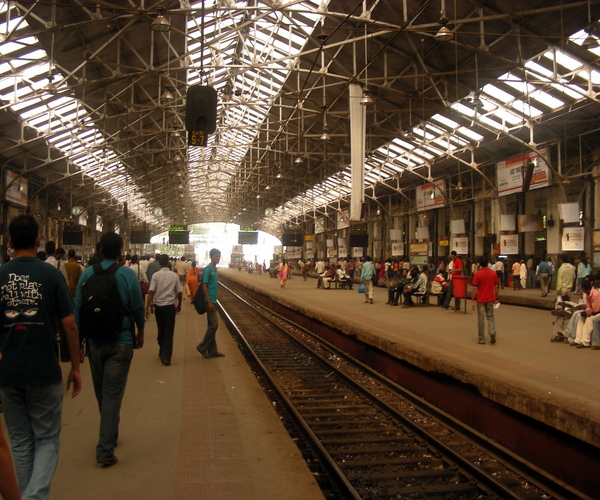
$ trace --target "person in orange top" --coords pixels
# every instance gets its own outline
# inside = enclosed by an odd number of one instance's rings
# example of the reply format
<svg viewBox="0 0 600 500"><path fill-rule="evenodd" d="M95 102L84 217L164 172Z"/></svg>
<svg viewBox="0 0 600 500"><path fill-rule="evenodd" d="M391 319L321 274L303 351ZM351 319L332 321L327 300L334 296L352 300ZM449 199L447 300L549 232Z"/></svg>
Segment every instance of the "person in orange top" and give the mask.
<svg viewBox="0 0 600 500"><path fill-rule="evenodd" d="M186 277L186 283L189 290L190 302L192 302L194 298L197 289L201 280L202 273L200 269L196 266L196 261L192 261L191 267L187 270Z"/></svg>

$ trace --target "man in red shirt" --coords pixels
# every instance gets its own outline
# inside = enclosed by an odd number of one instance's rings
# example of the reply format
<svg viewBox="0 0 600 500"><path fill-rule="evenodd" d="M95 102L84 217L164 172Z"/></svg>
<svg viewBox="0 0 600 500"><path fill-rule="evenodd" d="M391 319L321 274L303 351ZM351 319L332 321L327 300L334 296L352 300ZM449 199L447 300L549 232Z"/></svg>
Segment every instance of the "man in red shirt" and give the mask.
<svg viewBox="0 0 600 500"><path fill-rule="evenodd" d="M458 256L456 251L452 251L450 255L451 262L449 264L449 275L450 287L445 299L442 308L449 309L450 300L454 295L454 283L453 281L455 277L461 277L463 273L463 265L462 261ZM454 311L460 311L460 298L455 298L455 304Z"/></svg>
<svg viewBox="0 0 600 500"><path fill-rule="evenodd" d="M494 314L494 305L497 301L499 282L496 272L488 268L488 259L484 257L480 259L481 269L474 274L472 281L472 309L475 310L475 299L477 303L478 323L478 344L485 344L485 316L488 321L488 332L490 336L490 344L496 344L496 336Z"/></svg>

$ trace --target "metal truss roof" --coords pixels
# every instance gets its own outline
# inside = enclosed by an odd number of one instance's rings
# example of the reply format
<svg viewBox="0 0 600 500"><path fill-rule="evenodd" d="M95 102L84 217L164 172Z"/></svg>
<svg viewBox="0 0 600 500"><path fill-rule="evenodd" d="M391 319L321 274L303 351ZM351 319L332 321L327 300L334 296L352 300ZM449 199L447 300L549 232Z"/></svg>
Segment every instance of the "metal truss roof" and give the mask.
<svg viewBox="0 0 600 500"><path fill-rule="evenodd" d="M597 149L600 86L599 51L589 39L598 42L600 2L506 1L355 1L207 0L203 2L130 0L121 2L97 1L62 2L58 1L4 2L0 7L0 156L5 167L29 179L30 195L43 194L50 204L68 214L74 205L123 227L145 223L158 232L172 224L218 221L252 225L276 234L332 207L347 206L350 191L348 85L360 83L374 101L368 106L365 190L371 201L398 196L414 204L410 190L428 181L448 179L447 198L463 201L482 185L493 186L490 166L508 156L584 135L590 151ZM206 147L187 147L185 124L185 91L192 84L212 85L218 92L218 126ZM169 23L169 31L152 31L151 24L160 15ZM453 40L439 41L435 36L442 25L453 31ZM569 172L561 170L555 177L559 182Z"/></svg>

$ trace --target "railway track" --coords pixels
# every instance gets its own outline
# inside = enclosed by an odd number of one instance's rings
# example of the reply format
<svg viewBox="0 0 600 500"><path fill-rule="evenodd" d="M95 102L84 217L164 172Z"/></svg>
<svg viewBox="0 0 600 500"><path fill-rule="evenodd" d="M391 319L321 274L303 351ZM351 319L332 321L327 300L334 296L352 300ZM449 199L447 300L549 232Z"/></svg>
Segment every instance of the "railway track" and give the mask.
<svg viewBox="0 0 600 500"><path fill-rule="evenodd" d="M543 498L586 498L487 442L484 437L464 429L456 429L459 424L383 377L361 364L345 358L337 349L298 326L256 304L229 288L223 286L219 296L224 317L268 385L271 398L276 393L275 404L284 408L286 416L301 433L314 455L310 460L313 465L318 462L329 479L329 485L324 488L328 497L364 499L427 498L461 499L476 498L538 499Z"/></svg>

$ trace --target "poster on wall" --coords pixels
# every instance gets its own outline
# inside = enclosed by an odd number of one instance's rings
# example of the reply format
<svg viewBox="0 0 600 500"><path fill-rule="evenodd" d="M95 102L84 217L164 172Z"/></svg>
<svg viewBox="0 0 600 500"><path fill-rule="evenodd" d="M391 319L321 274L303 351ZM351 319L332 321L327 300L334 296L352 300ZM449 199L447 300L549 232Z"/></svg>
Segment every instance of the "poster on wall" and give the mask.
<svg viewBox="0 0 600 500"><path fill-rule="evenodd" d="M22 206L27 206L28 182L27 180L15 173L9 170L5 170L4 182L5 190L4 200L15 205Z"/></svg>
<svg viewBox="0 0 600 500"><path fill-rule="evenodd" d="M445 206L445 180L441 180L433 183L427 183L416 188L416 203L418 211L428 210L437 208L441 208Z"/></svg>
<svg viewBox="0 0 600 500"><path fill-rule="evenodd" d="M341 229L348 228L350 224L349 210L345 209L347 210L339 210L337 213L337 229Z"/></svg>
<svg viewBox="0 0 600 500"><path fill-rule="evenodd" d="M513 234L511 235L500 235L500 254L507 255L515 255L519 254L518 234Z"/></svg>
<svg viewBox="0 0 600 500"><path fill-rule="evenodd" d="M468 237L453 237L451 241L451 247L450 251L456 251L458 255L468 255L469 251L469 246Z"/></svg>
<svg viewBox="0 0 600 500"><path fill-rule="evenodd" d="M324 218L316 218L315 221L315 234L319 234L323 233L325 229L325 225Z"/></svg>
<svg viewBox="0 0 600 500"><path fill-rule="evenodd" d="M352 250L352 257L355 258L362 258L363 256L363 248L357 247L353 247Z"/></svg>
<svg viewBox="0 0 600 500"><path fill-rule="evenodd" d="M538 153L534 152L530 152L510 158L504 161L497 163L497 187L499 196L504 196L509 194L518 193L523 191L523 172L525 164L530 161L534 162L534 167L529 190L550 186L550 171L548 167L549 157L547 148L540 148Z"/></svg>
<svg viewBox="0 0 600 500"><path fill-rule="evenodd" d="M584 251L584 227L564 227L562 237L562 251Z"/></svg>
<svg viewBox="0 0 600 500"><path fill-rule="evenodd" d="M391 243L392 249L392 256L403 256L404 254L404 243L402 242L393 242Z"/></svg>
<svg viewBox="0 0 600 500"><path fill-rule="evenodd" d="M400 229L390 229L390 240L393 241L401 241L402 239L402 230Z"/></svg>

